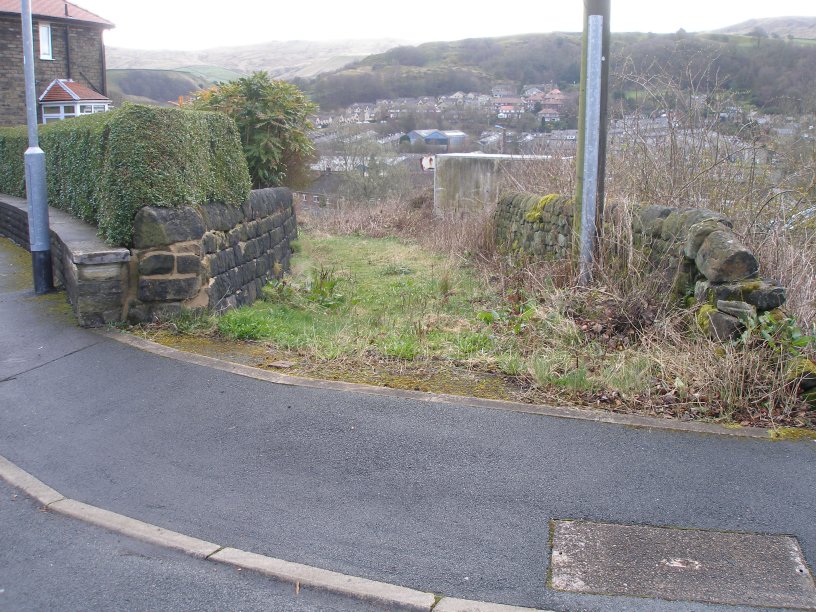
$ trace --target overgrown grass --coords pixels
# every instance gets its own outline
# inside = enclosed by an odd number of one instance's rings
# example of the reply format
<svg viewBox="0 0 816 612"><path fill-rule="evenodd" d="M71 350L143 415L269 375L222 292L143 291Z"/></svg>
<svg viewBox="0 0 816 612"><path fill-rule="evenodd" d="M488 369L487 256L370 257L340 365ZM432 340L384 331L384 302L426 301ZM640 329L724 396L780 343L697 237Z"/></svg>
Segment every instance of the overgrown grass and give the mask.
<svg viewBox="0 0 816 612"><path fill-rule="evenodd" d="M467 359L492 347L491 339L480 331L481 324L473 315L474 305L489 300L470 271L450 264L446 258L429 253L417 245L406 244L395 239L373 239L354 236L319 236L303 234L300 241L302 252L294 258L293 274L266 287L263 299L252 306L227 313L218 320L218 329L229 338L268 341L283 349L299 351L322 359L342 357L394 358L408 360L423 358Z"/></svg>
<svg viewBox="0 0 816 612"><path fill-rule="evenodd" d="M313 232L302 232L291 275L266 287L263 299L253 305L225 313L217 321L219 332L230 339L267 342L277 350L292 351L307 359L332 360L361 369L396 360L408 369L421 370L427 362L449 362L476 372L495 373L514 380L521 393L533 391L536 400L604 404L624 410L637 398L649 397L657 383L655 362L639 353L628 341L584 329L578 312L588 311L569 297L569 291L547 283L537 286L524 282L529 269L514 268L498 271L489 265L475 266L438 255L414 242L354 235L335 236Z"/></svg>

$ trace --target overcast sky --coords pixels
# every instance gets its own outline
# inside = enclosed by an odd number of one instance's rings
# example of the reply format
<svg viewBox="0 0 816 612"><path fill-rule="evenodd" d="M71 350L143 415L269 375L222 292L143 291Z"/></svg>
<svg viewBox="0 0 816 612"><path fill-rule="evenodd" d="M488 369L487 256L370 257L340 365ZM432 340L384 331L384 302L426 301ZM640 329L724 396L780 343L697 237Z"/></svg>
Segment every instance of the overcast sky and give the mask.
<svg viewBox="0 0 816 612"><path fill-rule="evenodd" d="M325 40L375 38L394 38L412 42L438 41L537 32L580 31L583 6L582 0L408 0L399 2L392 0L305 0L301 1L281 0L73 0L79 5L115 23L117 28L106 33L106 45L132 48L188 50L259 43L274 40ZM681 0L674 2L663 0L612 0L611 26L613 31L673 32L683 28L688 31L712 30L752 18L778 16L816 16L816 0Z"/></svg>

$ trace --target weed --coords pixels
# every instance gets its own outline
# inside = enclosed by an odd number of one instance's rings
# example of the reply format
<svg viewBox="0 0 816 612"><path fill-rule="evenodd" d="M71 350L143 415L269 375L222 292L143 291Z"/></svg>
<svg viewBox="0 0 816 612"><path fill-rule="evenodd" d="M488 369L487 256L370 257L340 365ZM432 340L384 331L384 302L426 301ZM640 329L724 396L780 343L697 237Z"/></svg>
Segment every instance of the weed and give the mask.
<svg viewBox="0 0 816 612"><path fill-rule="evenodd" d="M383 268L383 274L387 276L391 276L408 275L413 274L413 270L409 268L399 264L395 263L390 263Z"/></svg>
<svg viewBox="0 0 816 612"><path fill-rule="evenodd" d="M451 294L452 290L452 286L450 276L447 272L439 278L437 286L437 291L440 298L445 299Z"/></svg>
<svg viewBox="0 0 816 612"><path fill-rule="evenodd" d="M305 297L309 300L322 306L329 308L336 306L343 302L344 298L337 290L339 279L337 278L334 270L321 267L320 268L312 270L310 282L306 288Z"/></svg>
<svg viewBox="0 0 816 612"><path fill-rule="evenodd" d="M469 357L473 354L485 351L492 347L492 342L489 336L479 333L469 332L461 334L457 337L456 344L457 350L459 354L465 357Z"/></svg>
<svg viewBox="0 0 816 612"><path fill-rule="evenodd" d="M385 356L390 357L407 360L413 360L420 354L420 344L416 337L409 334L403 334L401 335L389 335L383 341L378 344L378 347Z"/></svg>
<svg viewBox="0 0 816 612"><path fill-rule="evenodd" d="M188 309L184 308L176 315L169 320L168 324L176 334L207 334L211 332L215 329L216 325L214 316L209 314L206 310L200 309Z"/></svg>
<svg viewBox="0 0 816 612"><path fill-rule="evenodd" d="M240 340L259 340L265 338L270 337L272 332L272 325L270 320L262 313L256 310L242 309L230 310L218 319L218 328L220 332L230 338Z"/></svg>
<svg viewBox="0 0 816 612"><path fill-rule="evenodd" d="M533 374L537 383L545 386L552 385L579 392L594 390L597 386L590 379L587 369L579 364L575 355L558 351L542 354L533 361Z"/></svg>
<svg viewBox="0 0 816 612"><path fill-rule="evenodd" d="M510 352L500 354L497 361L497 366L500 372L509 376L519 376L526 372L526 363L522 356L515 352L509 351Z"/></svg>

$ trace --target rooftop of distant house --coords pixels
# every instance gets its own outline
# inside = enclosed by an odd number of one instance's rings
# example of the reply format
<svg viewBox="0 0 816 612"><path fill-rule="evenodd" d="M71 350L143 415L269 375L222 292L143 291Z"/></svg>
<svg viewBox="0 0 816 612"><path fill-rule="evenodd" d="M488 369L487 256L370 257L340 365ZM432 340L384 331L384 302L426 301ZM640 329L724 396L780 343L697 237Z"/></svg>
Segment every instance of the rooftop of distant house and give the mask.
<svg viewBox="0 0 816 612"><path fill-rule="evenodd" d="M48 19L98 25L104 28L110 28L115 27L113 23L73 3L62 0L31 0L32 16ZM5 13L21 15L21 0L0 0L0 15Z"/></svg>

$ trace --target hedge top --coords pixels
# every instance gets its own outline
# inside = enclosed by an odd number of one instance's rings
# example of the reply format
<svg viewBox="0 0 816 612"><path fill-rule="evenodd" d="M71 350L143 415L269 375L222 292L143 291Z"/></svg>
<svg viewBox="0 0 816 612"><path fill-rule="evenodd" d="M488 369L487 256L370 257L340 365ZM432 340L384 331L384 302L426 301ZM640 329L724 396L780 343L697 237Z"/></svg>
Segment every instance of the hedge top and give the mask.
<svg viewBox="0 0 816 612"><path fill-rule="evenodd" d="M132 244L133 221L138 210L144 206L179 207L217 202L240 206L247 200L250 188L250 180L237 129L233 121L224 114L126 104L122 108L109 112L72 119L40 127L40 145L46 155L49 203L97 226L102 237L111 244L128 246ZM25 193L23 155L28 145L25 128L0 128L0 191L22 197Z"/></svg>

